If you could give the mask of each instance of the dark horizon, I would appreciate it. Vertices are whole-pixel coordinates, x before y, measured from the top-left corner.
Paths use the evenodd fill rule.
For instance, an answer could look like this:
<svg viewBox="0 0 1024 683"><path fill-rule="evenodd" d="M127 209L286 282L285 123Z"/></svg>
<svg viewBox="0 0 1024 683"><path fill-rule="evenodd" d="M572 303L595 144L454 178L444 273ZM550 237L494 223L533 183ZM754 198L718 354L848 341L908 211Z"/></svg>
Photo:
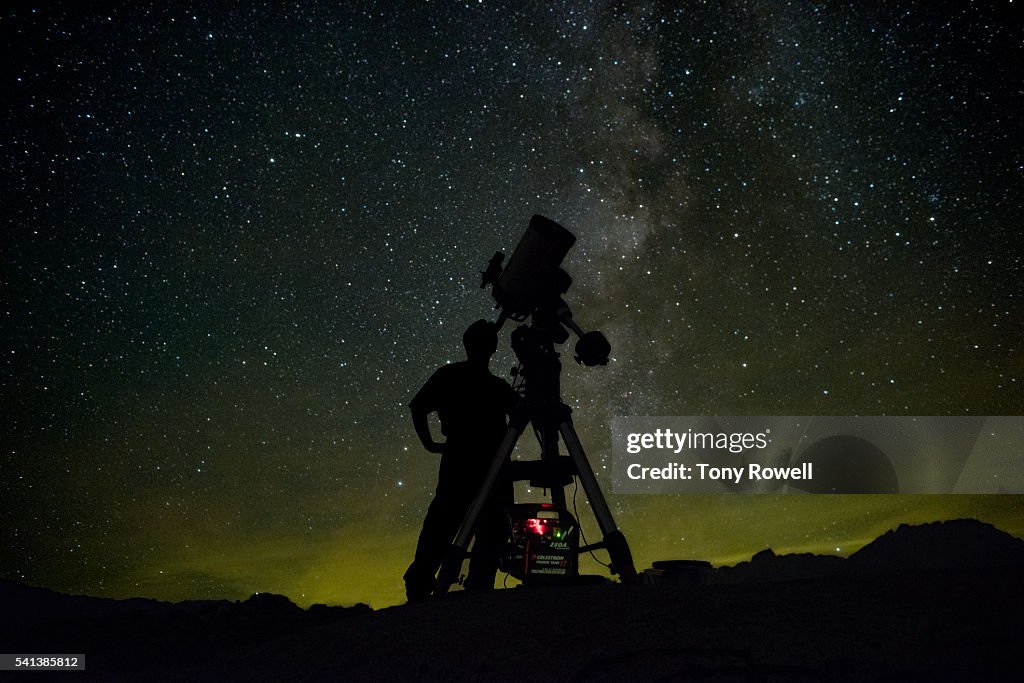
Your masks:
<svg viewBox="0 0 1024 683"><path fill-rule="evenodd" d="M610 680L684 677L799 680L888 679L894 676L936 680L1011 679L1017 665L1016 621L1024 596L1019 577L1024 558L1024 541L974 520L900 527L845 560L831 556L777 555L765 550L739 567L715 570L693 563L664 563L643 573L643 584L619 585L587 583L429 598L386 610L316 605L304 611L284 597L260 592L242 601L189 601L176 604L66 596L0 579L0 597L12 617L0 623L0 639L17 652L59 649L70 664L91 671L93 676L154 680L281 680L323 680L340 676L346 680L521 680L523 663L518 654L533 648L529 664L564 680ZM537 647L537 632L559 632L558 647ZM0 669L16 663L15 655L2 655Z"/></svg>

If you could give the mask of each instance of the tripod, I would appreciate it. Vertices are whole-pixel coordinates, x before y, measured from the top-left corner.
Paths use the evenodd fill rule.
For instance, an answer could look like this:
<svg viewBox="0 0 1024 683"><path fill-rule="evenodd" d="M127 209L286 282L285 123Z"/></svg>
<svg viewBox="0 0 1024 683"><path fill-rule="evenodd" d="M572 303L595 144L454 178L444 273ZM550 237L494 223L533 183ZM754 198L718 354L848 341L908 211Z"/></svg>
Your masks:
<svg viewBox="0 0 1024 683"><path fill-rule="evenodd" d="M523 398L512 414L505 434L495 454L479 491L468 509L461 526L440 568L435 589L435 594L445 594L457 580L480 515L493 489L502 475L510 456L527 425L533 424L541 447L541 460L511 462L509 469L514 480L529 479L533 485L551 489L552 502L559 508L565 508L565 486L578 476L603 534L602 542L581 548L580 552L603 547L608 550L612 563L612 571L628 582L637 577L626 538L616 525L573 425L570 408L562 401L560 389L561 362L554 346L568 339L568 333L562 325L567 325L583 337L582 331L573 323L566 306L558 314L552 311L535 311L530 325L521 325L512 333L512 347L519 361L525 389ZM563 440L569 455L561 456L558 452L559 436Z"/></svg>

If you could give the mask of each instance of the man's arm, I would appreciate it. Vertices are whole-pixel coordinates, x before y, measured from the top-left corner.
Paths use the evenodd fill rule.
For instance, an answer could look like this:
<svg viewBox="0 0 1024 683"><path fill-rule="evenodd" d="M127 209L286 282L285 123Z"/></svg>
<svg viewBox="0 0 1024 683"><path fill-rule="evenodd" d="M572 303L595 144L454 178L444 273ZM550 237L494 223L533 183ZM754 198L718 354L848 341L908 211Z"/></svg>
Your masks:
<svg viewBox="0 0 1024 683"><path fill-rule="evenodd" d="M436 371L413 398L409 404L415 429L418 437L426 450L432 453L443 453L445 444L434 441L433 437L430 431L428 420L428 415L437 410L439 389L441 382L438 376L443 369Z"/></svg>
<svg viewBox="0 0 1024 683"><path fill-rule="evenodd" d="M444 444L434 441L429 428L428 417L429 412L421 408L415 400L409 405L412 412L413 423L417 434L424 447L429 453L444 453Z"/></svg>

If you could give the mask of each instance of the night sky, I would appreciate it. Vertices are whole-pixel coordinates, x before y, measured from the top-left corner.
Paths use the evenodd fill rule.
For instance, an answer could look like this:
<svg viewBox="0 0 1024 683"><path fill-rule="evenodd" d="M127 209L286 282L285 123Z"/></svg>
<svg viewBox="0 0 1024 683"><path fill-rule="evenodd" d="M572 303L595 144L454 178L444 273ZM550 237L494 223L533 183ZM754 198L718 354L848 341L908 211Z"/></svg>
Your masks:
<svg viewBox="0 0 1024 683"><path fill-rule="evenodd" d="M565 264L576 282L567 296L579 323L609 336L614 360L604 369L565 365L564 394L598 475L611 463L609 420L616 415L1006 415L1024 406L1021 219L1024 160L1020 137L1022 32L1019 3L890 3L474 3L313 3L182 9L168 2L99 11L80 3L21 5L0 10L4 60L0 175L3 189L0 535L0 577L92 595L237 599L261 590L286 594L297 602L395 604L436 479L437 460L416 439L405 404L438 365L462 358L461 331L494 308L478 277L495 249L511 252L534 212L556 219L579 236ZM657 559L695 558L734 563L763 548L847 554L898 523L973 516L1024 537L1024 496L608 496L641 570ZM504 376L513 362L506 334L491 369ZM585 530L599 534L581 494L578 504ZM525 438L518 454L537 454Z"/></svg>

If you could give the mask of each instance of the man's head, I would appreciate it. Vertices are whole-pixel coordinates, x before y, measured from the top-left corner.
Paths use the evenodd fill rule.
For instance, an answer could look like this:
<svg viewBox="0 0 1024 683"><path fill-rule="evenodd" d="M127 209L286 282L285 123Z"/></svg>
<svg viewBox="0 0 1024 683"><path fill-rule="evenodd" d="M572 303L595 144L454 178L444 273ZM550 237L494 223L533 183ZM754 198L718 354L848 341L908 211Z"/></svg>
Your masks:
<svg viewBox="0 0 1024 683"><path fill-rule="evenodd" d="M475 362L487 362L497 349L497 330L494 324L486 320L481 319L469 326L463 336L463 340L468 360Z"/></svg>

